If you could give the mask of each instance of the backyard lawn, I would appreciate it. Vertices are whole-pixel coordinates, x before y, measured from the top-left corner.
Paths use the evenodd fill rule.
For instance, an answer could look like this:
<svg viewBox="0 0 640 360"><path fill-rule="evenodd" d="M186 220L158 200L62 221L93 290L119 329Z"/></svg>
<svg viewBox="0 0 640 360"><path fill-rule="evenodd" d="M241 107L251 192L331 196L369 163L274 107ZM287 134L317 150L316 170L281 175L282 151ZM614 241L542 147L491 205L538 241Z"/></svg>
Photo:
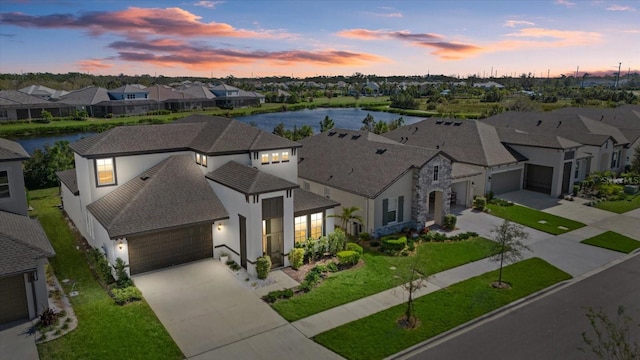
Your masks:
<svg viewBox="0 0 640 360"><path fill-rule="evenodd" d="M620 252L625 253L630 253L636 249L640 248L640 242L633 239L617 233L610 231L606 232L591 238L586 239L580 242L587 244Z"/></svg>
<svg viewBox="0 0 640 360"><path fill-rule="evenodd" d="M419 272L426 275L432 274L490 256L494 245L493 241L479 237L457 242L425 242L417 246L416 256L391 256L375 251L365 251L363 256L364 266L354 269L342 271L334 274L308 293L274 303L272 307L289 321L295 321L334 307L389 289L407 282L409 270L414 264Z"/></svg>
<svg viewBox="0 0 640 360"><path fill-rule="evenodd" d="M34 209L31 215L36 215L53 245L57 255L51 259L51 265L58 279L70 279L79 295L70 299L78 320L78 328L57 339L38 345L40 359L182 359L182 353L146 302L140 301L124 306L116 305L94 278L88 266L83 253L76 249L75 236L66 223L61 212L56 205L60 203L57 188L29 191L30 204ZM69 293L71 286L64 286L65 293Z"/></svg>
<svg viewBox="0 0 640 360"><path fill-rule="evenodd" d="M607 201L599 202L593 206L603 210L609 211L620 214L639 208L640 208L640 193L635 195L627 195L627 198L625 200Z"/></svg>
<svg viewBox="0 0 640 360"><path fill-rule="evenodd" d="M515 204L510 206L503 206L489 203L487 207L492 215L532 228L555 235L562 234L585 226L585 224L575 221L550 214L530 208Z"/></svg>
<svg viewBox="0 0 640 360"><path fill-rule="evenodd" d="M419 298L415 302L415 314L421 324L416 329L406 330L398 326L396 321L404 315L406 304L402 304L320 334L315 337L315 341L348 359L381 359L499 308L519 299L557 283L571 278L571 276L538 258L533 258L503 268L503 279L512 285L512 289L495 289L490 286L491 282L497 279L497 270L467 280Z"/></svg>

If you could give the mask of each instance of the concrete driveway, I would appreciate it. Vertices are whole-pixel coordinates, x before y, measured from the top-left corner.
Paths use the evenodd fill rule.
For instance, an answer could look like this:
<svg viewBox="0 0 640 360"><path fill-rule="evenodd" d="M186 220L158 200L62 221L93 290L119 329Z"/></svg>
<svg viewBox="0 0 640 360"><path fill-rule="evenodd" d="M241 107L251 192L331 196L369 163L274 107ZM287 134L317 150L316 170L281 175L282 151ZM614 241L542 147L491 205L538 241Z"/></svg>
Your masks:
<svg viewBox="0 0 640 360"><path fill-rule="evenodd" d="M0 359L38 360L39 356L35 342L35 336L30 330L33 326L32 321L19 321L1 325L0 326Z"/></svg>
<svg viewBox="0 0 640 360"><path fill-rule="evenodd" d="M333 353L303 336L244 284L230 272L226 266L216 260L210 259L134 276L134 283L141 291L154 312L187 358L208 359L218 358L233 359L256 358L298 358L315 359L338 358Z"/></svg>

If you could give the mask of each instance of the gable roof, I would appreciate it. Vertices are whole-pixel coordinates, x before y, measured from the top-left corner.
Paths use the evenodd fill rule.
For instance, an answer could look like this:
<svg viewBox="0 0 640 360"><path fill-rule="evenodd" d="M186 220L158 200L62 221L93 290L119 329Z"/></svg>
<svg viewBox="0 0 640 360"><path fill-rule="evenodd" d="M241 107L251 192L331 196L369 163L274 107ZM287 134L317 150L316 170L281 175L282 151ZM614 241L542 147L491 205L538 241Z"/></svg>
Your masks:
<svg viewBox="0 0 640 360"><path fill-rule="evenodd" d="M225 186L247 195L254 195L271 192L298 188L300 186L286 180L261 171L250 166L233 161L229 161L215 170L206 174L206 178Z"/></svg>
<svg viewBox="0 0 640 360"><path fill-rule="evenodd" d="M33 105L50 104L52 103L39 97L27 94L17 90L0 90L0 106L21 105Z"/></svg>
<svg viewBox="0 0 640 360"><path fill-rule="evenodd" d="M179 92L187 95L193 98L206 99L212 99L216 97L210 90L207 86L201 85L194 85L181 90Z"/></svg>
<svg viewBox="0 0 640 360"><path fill-rule="evenodd" d="M48 87L41 85L31 85L18 90L27 94L43 98L50 98L55 99L68 93L68 91L52 89Z"/></svg>
<svg viewBox="0 0 640 360"><path fill-rule="evenodd" d="M438 150L429 149L403 145L385 137L364 131L358 131L339 129L335 129L301 140L303 146L298 153L298 177L336 188L372 199L376 197L403 175L412 169L422 167L430 160L439 155L450 157Z"/></svg>
<svg viewBox="0 0 640 360"><path fill-rule="evenodd" d="M70 169L56 172L56 174L62 183L75 195L79 195L79 191L77 182L77 178L76 169Z"/></svg>
<svg viewBox="0 0 640 360"><path fill-rule="evenodd" d="M114 89L108 90L108 93L113 93L111 94L120 93L124 93L122 94L131 93L148 93L148 91L145 86L144 86L140 84L127 84Z"/></svg>
<svg viewBox="0 0 640 360"><path fill-rule="evenodd" d="M577 148L583 145L579 143L559 136L545 134L529 133L524 131L512 128L496 128L498 132L501 141L507 144L558 149L566 149Z"/></svg>
<svg viewBox="0 0 640 360"><path fill-rule="evenodd" d="M296 188L293 193L294 195L294 215L298 216L304 213L309 213L316 212L331 208L336 207L340 205L340 203L325 197L300 188Z"/></svg>
<svg viewBox="0 0 640 360"><path fill-rule="evenodd" d="M585 108L571 107L561 108L554 111L556 113L581 115L589 118L595 121L604 123L615 127L621 130L629 142L635 142L640 136L640 105L625 105L614 108Z"/></svg>
<svg viewBox="0 0 640 360"><path fill-rule="evenodd" d="M211 188L191 156L185 155L176 155L166 159L86 207L89 211L104 227L111 238L125 237L136 234L199 223L212 222L222 219L228 218L228 213L221 202Z"/></svg>
<svg viewBox="0 0 640 360"><path fill-rule="evenodd" d="M0 211L0 255L0 275L6 275L25 272L35 269L37 265L37 259L55 256L55 252L39 222L26 216Z"/></svg>
<svg viewBox="0 0 640 360"><path fill-rule="evenodd" d="M19 161L31 158L24 148L17 142L2 138L0 138L0 162L5 161Z"/></svg>
<svg viewBox="0 0 640 360"><path fill-rule="evenodd" d="M190 99L195 98L190 95L183 92L179 92L168 86L164 85L160 85L156 84L145 89L148 90L148 99L156 101L161 101L181 99Z"/></svg>
<svg viewBox="0 0 640 360"><path fill-rule="evenodd" d="M413 124L399 128L384 134L384 136L404 144L433 149L439 149L449 154L459 162L488 167L514 163L518 163L520 157L516 156L500 142L498 132L494 127L475 120L464 120L429 118Z"/></svg>
<svg viewBox="0 0 640 360"><path fill-rule="evenodd" d="M94 105L101 102L106 101L110 101L107 89L100 87L91 86L79 90L73 91L61 97L58 102L71 105Z"/></svg>
<svg viewBox="0 0 640 360"><path fill-rule="evenodd" d="M177 120L170 124L130 126L117 127L96 135L82 139L72 144L71 148L82 157L93 158L101 156L144 154L150 153L192 150L211 155L216 155L240 153L255 151L300 147L300 144L263 131L257 128L234 119L201 115L193 115Z"/></svg>
<svg viewBox="0 0 640 360"><path fill-rule="evenodd" d="M626 144L629 142L619 129L614 127L588 118L584 116L573 114L565 114L553 112L515 112L509 111L482 120L482 122L498 127L515 128L530 133L545 134L549 134L563 137L585 145L590 145L601 146L607 139L612 138L617 144Z"/></svg>

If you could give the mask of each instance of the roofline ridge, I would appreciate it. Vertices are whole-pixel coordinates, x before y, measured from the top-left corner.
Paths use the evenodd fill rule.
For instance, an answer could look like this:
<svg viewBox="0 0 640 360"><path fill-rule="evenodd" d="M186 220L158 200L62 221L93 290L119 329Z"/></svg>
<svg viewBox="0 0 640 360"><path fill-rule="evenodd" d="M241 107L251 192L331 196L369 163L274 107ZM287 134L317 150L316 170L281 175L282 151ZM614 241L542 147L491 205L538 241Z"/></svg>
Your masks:
<svg viewBox="0 0 640 360"><path fill-rule="evenodd" d="M6 238L17 243L27 247L38 252L46 254L44 256L47 254L50 254L50 256L55 256L55 248L53 253L51 253L34 245L24 241L16 238L4 232L1 232L0 234L4 235ZM29 221L35 221L34 223L41 228L45 236L48 240L48 238L44 232L40 224L37 220L26 217ZM22 215L12 214L17 216L21 216Z"/></svg>

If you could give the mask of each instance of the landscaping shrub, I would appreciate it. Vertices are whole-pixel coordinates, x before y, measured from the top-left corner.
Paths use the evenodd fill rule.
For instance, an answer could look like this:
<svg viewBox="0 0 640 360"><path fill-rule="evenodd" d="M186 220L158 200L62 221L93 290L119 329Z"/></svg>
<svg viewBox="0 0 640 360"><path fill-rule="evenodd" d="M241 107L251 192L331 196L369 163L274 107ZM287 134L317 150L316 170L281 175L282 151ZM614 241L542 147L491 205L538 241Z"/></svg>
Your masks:
<svg viewBox="0 0 640 360"><path fill-rule="evenodd" d="M358 235L358 239L361 241L367 241L371 240L371 235L368 233L367 232L363 232Z"/></svg>
<svg viewBox="0 0 640 360"><path fill-rule="evenodd" d="M355 251L359 253L361 255L363 254L363 250L362 246L352 242L350 242L346 244L346 250Z"/></svg>
<svg viewBox="0 0 640 360"><path fill-rule="evenodd" d="M337 272L339 270L337 264L334 262L330 262L326 264L327 271L332 272Z"/></svg>
<svg viewBox="0 0 640 360"><path fill-rule="evenodd" d="M125 288L115 288L111 290L111 292L116 303L120 305L123 305L129 302L137 301L142 299L142 295L140 290L134 286L130 286Z"/></svg>
<svg viewBox="0 0 640 360"><path fill-rule="evenodd" d="M473 205L474 209L480 210L484 210L485 206L486 208L487 201L485 197L476 197L473 202Z"/></svg>
<svg viewBox="0 0 640 360"><path fill-rule="evenodd" d="M379 242L374 240L375 241L371 241L370 244L370 246L375 248L376 247L380 246L380 243Z"/></svg>
<svg viewBox="0 0 640 360"><path fill-rule="evenodd" d="M133 286L133 283L128 274L126 270L127 265L124 260L118 257L116 260L116 264L113 267L115 271L116 277L116 284L117 288L121 289Z"/></svg>
<svg viewBox="0 0 640 360"><path fill-rule="evenodd" d="M300 248L293 248L289 253L288 257L292 268L296 270L300 268L303 265L305 252L304 249Z"/></svg>
<svg viewBox="0 0 640 360"><path fill-rule="evenodd" d="M610 197L619 196L624 194L623 190L624 188L622 185L606 183L604 184L599 185L598 190L598 194L596 194L600 197Z"/></svg>
<svg viewBox="0 0 640 360"><path fill-rule="evenodd" d="M266 279L268 275L271 268L272 263L270 258L267 254L262 256L257 259L256 268L257 275L259 279Z"/></svg>
<svg viewBox="0 0 640 360"><path fill-rule="evenodd" d="M406 247L407 243L407 238L404 236L398 239L391 239L383 238L382 241L382 247L384 251L400 251L404 249Z"/></svg>
<svg viewBox="0 0 640 360"><path fill-rule="evenodd" d="M456 215L452 214L448 214L444 216L443 227L446 229L452 230L455 229L455 224L456 226L457 219Z"/></svg>
<svg viewBox="0 0 640 360"><path fill-rule="evenodd" d="M278 290L269 292L268 294L263 297L263 301L264 300L269 303L273 303L280 299L287 299L292 297L293 295L293 290L291 289L285 289L283 290Z"/></svg>
<svg viewBox="0 0 640 360"><path fill-rule="evenodd" d="M360 254L358 252L350 250L344 250L346 251L341 251L336 254L338 258L340 266L341 265L353 265L357 264L360 258Z"/></svg>
<svg viewBox="0 0 640 360"><path fill-rule="evenodd" d="M41 314L39 316L40 323L39 323L41 327L47 327L55 324L58 318L59 314L58 312L53 309L49 308L45 308Z"/></svg>
<svg viewBox="0 0 640 360"><path fill-rule="evenodd" d="M345 232L341 229L337 229L328 235L328 246L327 251L331 256L335 255L339 251L341 251L345 249L346 240L346 236Z"/></svg>
<svg viewBox="0 0 640 360"><path fill-rule="evenodd" d="M95 267L96 274L101 281L106 284L109 284L113 282L113 277L111 267L106 257L99 248L93 248L90 253L90 255Z"/></svg>

